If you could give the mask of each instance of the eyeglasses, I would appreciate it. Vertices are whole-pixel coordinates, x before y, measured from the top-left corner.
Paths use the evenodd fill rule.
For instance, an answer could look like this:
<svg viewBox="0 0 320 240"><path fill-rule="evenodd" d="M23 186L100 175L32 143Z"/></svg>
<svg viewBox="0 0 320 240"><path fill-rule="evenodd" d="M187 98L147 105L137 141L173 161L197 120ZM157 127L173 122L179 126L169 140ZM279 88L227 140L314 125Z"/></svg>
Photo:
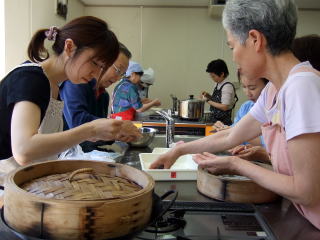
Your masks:
<svg viewBox="0 0 320 240"><path fill-rule="evenodd" d="M121 77L121 78L125 77L125 72L121 72L121 71L114 63L113 66L117 75Z"/></svg>

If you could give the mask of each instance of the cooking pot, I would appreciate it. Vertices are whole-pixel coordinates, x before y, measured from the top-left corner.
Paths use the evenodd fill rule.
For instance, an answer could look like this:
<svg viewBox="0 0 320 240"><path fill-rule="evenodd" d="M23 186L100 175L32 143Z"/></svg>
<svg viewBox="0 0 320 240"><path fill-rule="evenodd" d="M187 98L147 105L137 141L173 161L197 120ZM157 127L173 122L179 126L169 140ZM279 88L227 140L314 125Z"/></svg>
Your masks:
<svg viewBox="0 0 320 240"><path fill-rule="evenodd" d="M186 119L198 119L202 118L204 111L204 105L205 101L196 99L195 100L193 95L189 95L189 99L183 100L179 100L179 102L178 113L179 117Z"/></svg>
<svg viewBox="0 0 320 240"><path fill-rule="evenodd" d="M11 228L20 233L33 237L44 239L92 239L96 240L114 238L120 237L143 229L150 221L154 203L153 202L154 180L147 174L142 171L129 166L116 163L107 163L98 161L76 160L58 160L33 164L19 168L9 173L6 178L5 183L4 206L4 220ZM46 188L41 187L41 194L37 194L37 191L31 192L23 189L24 185L29 182L47 176L63 174L79 169L86 169L90 168L98 174L105 174L126 179L133 183L139 185L141 189L133 193L126 195L114 196L107 199L101 198L87 200L86 191L81 185L82 182L78 180L81 174L91 174L81 172L77 176L71 174L65 184L79 190L84 190L79 199L68 199L66 194L64 199L51 198L42 195L47 192ZM54 189L53 196L66 192L64 188L59 189ZM98 177L93 175L88 178L94 180ZM57 181L57 186L60 186L61 181ZM92 187L88 185L88 191Z"/></svg>

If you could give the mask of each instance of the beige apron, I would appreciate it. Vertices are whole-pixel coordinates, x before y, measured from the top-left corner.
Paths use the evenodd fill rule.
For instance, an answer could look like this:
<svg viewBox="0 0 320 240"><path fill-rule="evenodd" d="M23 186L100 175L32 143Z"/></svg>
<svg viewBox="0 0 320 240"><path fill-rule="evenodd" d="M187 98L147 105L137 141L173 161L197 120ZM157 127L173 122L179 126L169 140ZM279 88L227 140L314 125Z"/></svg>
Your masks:
<svg viewBox="0 0 320 240"><path fill-rule="evenodd" d="M274 86L270 84L267 89L267 97L266 110L271 109L275 99L276 99L276 110L270 122L263 125L262 128L262 134L266 144L266 148L271 157L272 165L276 173L284 174L289 176L293 175L292 165L292 161L289 155L288 148L285 131L282 125L281 118L281 103L279 98L277 98L277 91ZM316 227L320 230L320 203L315 207L312 208L303 206L299 204L293 203L297 210ZM290 73L293 74L298 72L305 71L309 72L311 71L319 75L319 72L317 72L312 69L305 67L300 67L299 69Z"/></svg>
<svg viewBox="0 0 320 240"><path fill-rule="evenodd" d="M53 133L63 131L63 120L62 116L63 106L63 102L55 99L51 97L44 117L39 128L38 133ZM12 156L9 158L4 160L0 160L0 185L3 185L4 178L7 173L15 169L20 166L15 160ZM58 154L42 159L38 159L37 162L41 161L45 161L54 159L58 159ZM35 66L42 67L38 64L34 63L27 63L19 66L14 69L24 66Z"/></svg>

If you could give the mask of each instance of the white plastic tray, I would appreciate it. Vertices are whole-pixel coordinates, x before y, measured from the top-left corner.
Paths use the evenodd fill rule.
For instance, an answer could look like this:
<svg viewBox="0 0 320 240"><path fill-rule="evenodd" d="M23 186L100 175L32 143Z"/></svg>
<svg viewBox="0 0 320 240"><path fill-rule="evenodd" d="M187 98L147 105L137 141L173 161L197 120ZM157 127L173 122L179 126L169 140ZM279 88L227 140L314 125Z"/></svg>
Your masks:
<svg viewBox="0 0 320 240"><path fill-rule="evenodd" d="M146 172L153 177L154 180L159 181L183 180L197 180L197 170L198 166L193 160L190 154L182 156L178 158L174 165L169 169L149 169L151 163L155 161L162 153L141 153L139 154L142 170Z"/></svg>
<svg viewBox="0 0 320 240"><path fill-rule="evenodd" d="M169 148L154 148L152 152L152 153L161 154L165 153L171 149Z"/></svg>

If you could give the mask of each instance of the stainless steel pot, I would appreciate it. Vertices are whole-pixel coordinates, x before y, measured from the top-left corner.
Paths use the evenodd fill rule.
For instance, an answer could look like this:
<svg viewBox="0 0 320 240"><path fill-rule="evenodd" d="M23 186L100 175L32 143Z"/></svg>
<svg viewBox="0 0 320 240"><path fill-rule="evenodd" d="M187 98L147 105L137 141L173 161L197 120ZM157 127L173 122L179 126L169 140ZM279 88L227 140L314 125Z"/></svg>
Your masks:
<svg viewBox="0 0 320 240"><path fill-rule="evenodd" d="M202 100L194 99L194 97L193 95L189 95L189 99L183 100L179 100L179 102L178 113L179 117L186 119L198 119L202 118L204 111L204 103L206 103Z"/></svg>

